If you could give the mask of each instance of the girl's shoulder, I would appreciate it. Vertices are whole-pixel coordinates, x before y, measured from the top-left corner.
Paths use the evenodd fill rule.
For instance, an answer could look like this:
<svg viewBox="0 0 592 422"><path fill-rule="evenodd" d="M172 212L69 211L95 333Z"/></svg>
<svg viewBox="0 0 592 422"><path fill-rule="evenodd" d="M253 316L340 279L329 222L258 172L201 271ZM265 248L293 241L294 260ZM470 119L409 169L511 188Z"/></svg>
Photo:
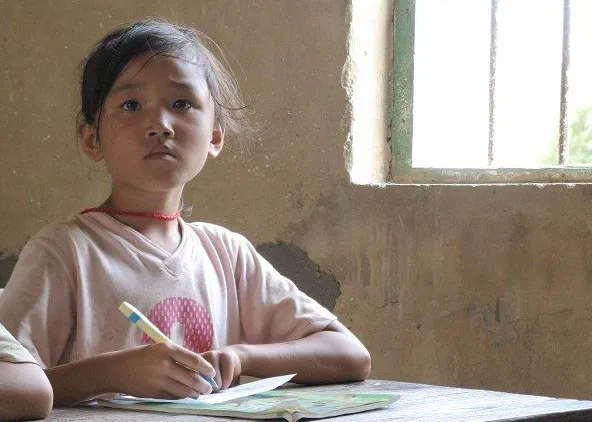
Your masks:
<svg viewBox="0 0 592 422"><path fill-rule="evenodd" d="M251 245L244 235L219 225L211 223L201 222L192 222L187 224L191 229L202 240L207 239L215 244L224 244L227 246L236 247L242 245Z"/></svg>
<svg viewBox="0 0 592 422"><path fill-rule="evenodd" d="M65 220L55 221L46 224L30 239L38 239L42 238L46 239L63 240L67 238L74 237L85 231L85 227L76 215Z"/></svg>
<svg viewBox="0 0 592 422"><path fill-rule="evenodd" d="M27 244L44 244L52 248L60 248L75 244L86 243L91 238L96 237L95 233L101 230L100 226L92 220L81 215L76 215L66 219L51 222L46 224L35 234L30 238Z"/></svg>

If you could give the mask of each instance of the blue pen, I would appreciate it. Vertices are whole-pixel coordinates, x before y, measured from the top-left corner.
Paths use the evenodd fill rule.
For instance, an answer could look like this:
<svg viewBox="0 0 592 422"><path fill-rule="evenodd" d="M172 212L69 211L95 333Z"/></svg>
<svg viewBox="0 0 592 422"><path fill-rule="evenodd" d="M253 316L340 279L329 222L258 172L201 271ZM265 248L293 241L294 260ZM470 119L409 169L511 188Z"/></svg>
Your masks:
<svg viewBox="0 0 592 422"><path fill-rule="evenodd" d="M166 335L165 335L147 318L143 314L130 304L126 302L122 302L119 309L129 320L137 326L154 341L158 343L170 341ZM217 384L214 379L203 374L199 374L214 388L218 388Z"/></svg>

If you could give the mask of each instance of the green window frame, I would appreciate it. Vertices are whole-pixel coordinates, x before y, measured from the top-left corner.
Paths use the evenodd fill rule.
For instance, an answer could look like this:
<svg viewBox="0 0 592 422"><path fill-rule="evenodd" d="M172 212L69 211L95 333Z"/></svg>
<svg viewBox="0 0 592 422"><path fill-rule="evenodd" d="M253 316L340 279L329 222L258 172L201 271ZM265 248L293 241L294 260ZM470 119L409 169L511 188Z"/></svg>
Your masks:
<svg viewBox="0 0 592 422"><path fill-rule="evenodd" d="M392 154L391 183L443 184L540 183L588 183L592 181L592 167L560 164L546 167L528 168L487 167L481 168L424 168L412 166L413 131L414 53L415 25L415 0L394 0L394 50L392 131ZM564 30L563 37L564 59L562 65L562 108L564 108L567 83L566 78L567 73L569 38L569 0L564 0ZM567 128L564 109L560 118L560 137L559 154L560 162L565 162L565 151L569 146L566 134ZM492 163L492 137L490 136L489 162ZM495 33L495 14L492 14L492 33ZM490 54L495 51L495 38L493 35ZM496 6L497 0L491 0L492 7ZM490 100L490 115L493 106ZM490 134L492 130L490 122Z"/></svg>

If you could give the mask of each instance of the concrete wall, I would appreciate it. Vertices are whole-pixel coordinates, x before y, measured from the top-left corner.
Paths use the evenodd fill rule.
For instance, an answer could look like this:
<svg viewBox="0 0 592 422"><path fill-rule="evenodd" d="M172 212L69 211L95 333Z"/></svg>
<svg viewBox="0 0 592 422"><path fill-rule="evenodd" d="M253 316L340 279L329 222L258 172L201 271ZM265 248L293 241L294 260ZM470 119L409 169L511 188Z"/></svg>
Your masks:
<svg viewBox="0 0 592 422"><path fill-rule="evenodd" d="M342 68L346 60L349 13L347 0L190 0L174 1L91 0L42 2L0 0L1 45L0 136L0 285L5 282L22 245L44 224L100 203L110 186L101 166L90 163L77 149L74 120L77 109L77 65L96 39L118 23L147 16L164 16L195 25L217 40L232 56L246 96L252 99L260 134L251 141L231 139L221 157L208 163L204 173L187 188L184 200L194 206L193 219L218 223L243 233L301 286L328 305L362 339L373 355L373 377L591 399L592 363L592 247L592 227L587 218L592 200L592 187L585 185L471 187L363 186L351 184L344 155L349 130L347 93L341 86Z"/></svg>

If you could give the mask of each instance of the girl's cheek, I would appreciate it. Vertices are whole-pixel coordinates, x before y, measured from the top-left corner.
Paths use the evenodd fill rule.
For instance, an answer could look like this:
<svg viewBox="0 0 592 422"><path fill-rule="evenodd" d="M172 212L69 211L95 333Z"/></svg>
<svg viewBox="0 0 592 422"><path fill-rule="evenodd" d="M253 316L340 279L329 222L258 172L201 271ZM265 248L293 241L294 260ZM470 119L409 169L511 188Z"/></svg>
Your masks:
<svg viewBox="0 0 592 422"><path fill-rule="evenodd" d="M137 115L131 114L122 113L118 112L115 112L107 116L106 121L112 128L120 129L128 127L132 127L140 123Z"/></svg>

